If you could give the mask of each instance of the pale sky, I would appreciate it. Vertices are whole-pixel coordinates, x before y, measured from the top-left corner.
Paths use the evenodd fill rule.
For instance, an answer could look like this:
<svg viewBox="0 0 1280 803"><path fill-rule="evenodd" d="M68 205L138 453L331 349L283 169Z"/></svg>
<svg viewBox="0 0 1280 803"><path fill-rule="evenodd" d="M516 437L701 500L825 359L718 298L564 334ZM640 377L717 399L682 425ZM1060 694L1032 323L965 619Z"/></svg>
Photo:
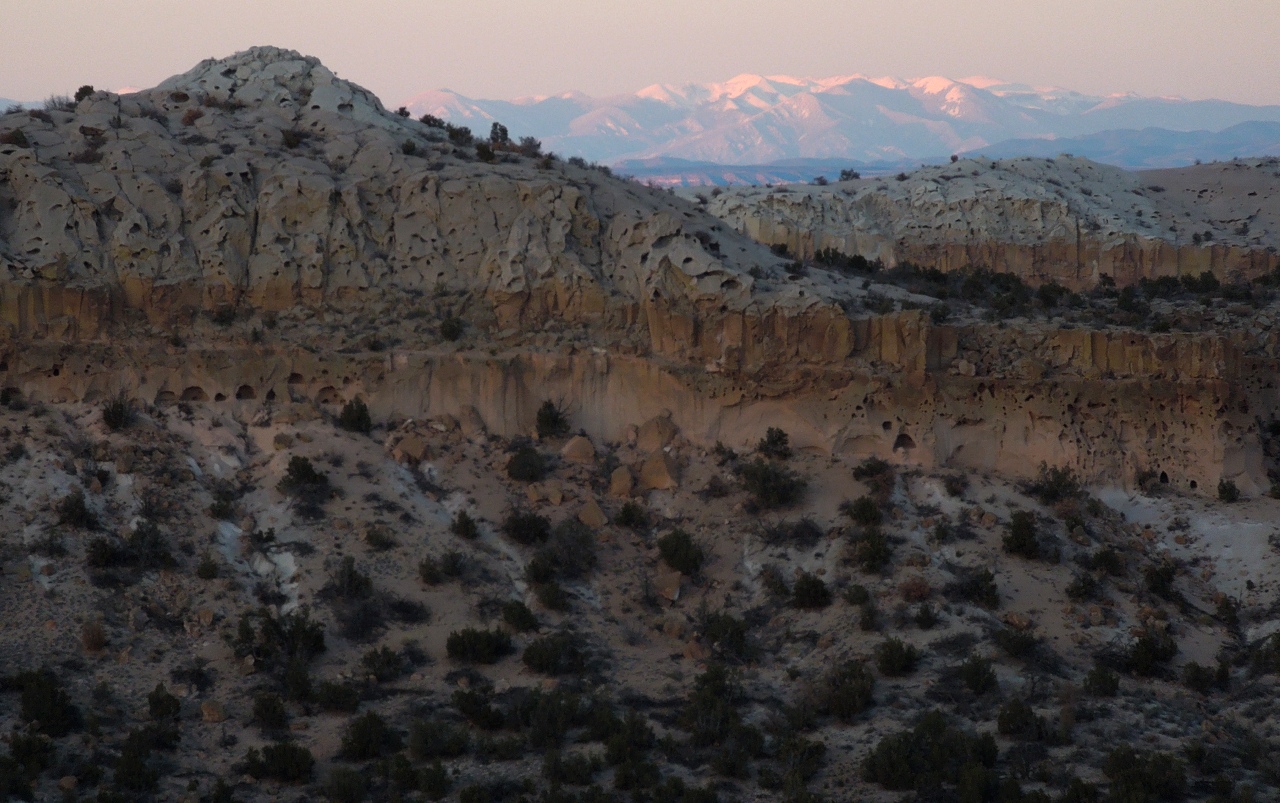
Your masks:
<svg viewBox="0 0 1280 803"><path fill-rule="evenodd" d="M501 98L579 90L596 95L633 91L649 84L720 81L745 72L819 77L855 73L903 77L984 75L1099 94L1122 92L1280 104L1280 0L522 0L39 0L0 0L0 97L33 101L89 83L101 89L151 86L207 57L222 57L252 45L272 44L316 56L341 76L373 90L392 108L425 89L448 88L472 97Z"/></svg>

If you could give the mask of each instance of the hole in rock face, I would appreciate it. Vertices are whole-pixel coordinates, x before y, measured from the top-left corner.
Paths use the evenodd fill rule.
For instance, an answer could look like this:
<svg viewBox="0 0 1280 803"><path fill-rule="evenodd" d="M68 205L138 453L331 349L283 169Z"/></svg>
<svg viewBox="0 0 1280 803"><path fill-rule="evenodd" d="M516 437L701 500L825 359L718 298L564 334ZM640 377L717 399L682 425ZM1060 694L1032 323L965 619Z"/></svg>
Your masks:
<svg viewBox="0 0 1280 803"><path fill-rule="evenodd" d="M887 432L891 430L892 426L891 422L887 421L882 423L882 429Z"/></svg>
<svg viewBox="0 0 1280 803"><path fill-rule="evenodd" d="M1167 472L1162 471L1159 476L1159 481L1163 484L1169 484L1169 478Z"/></svg>
<svg viewBox="0 0 1280 803"><path fill-rule="evenodd" d="M208 396L204 389L198 386L192 386L184 389L180 397L181 401L187 401L202 402L208 400Z"/></svg>
<svg viewBox="0 0 1280 803"><path fill-rule="evenodd" d="M335 388L331 386L326 386L320 390L317 396L317 402L321 404L337 404L342 403L343 398L340 392Z"/></svg>
<svg viewBox="0 0 1280 803"><path fill-rule="evenodd" d="M226 400L226 395L222 393L216 393L214 399L215 402L221 402Z"/></svg>
<svg viewBox="0 0 1280 803"><path fill-rule="evenodd" d="M1194 490L1198 487L1198 483L1194 480L1192 480L1189 484L1190 488Z"/></svg>
<svg viewBox="0 0 1280 803"><path fill-rule="evenodd" d="M274 401L276 398L276 394L273 388L272 390L269 390L265 397L265 401Z"/></svg>
<svg viewBox="0 0 1280 803"><path fill-rule="evenodd" d="M893 448L895 451L900 449L907 450L915 448L916 445L913 439L905 433L900 433L896 439Z"/></svg>
<svg viewBox="0 0 1280 803"><path fill-rule="evenodd" d="M236 392L236 398L242 400L251 400L257 398L256 392L253 387L246 385L241 385Z"/></svg>
<svg viewBox="0 0 1280 803"><path fill-rule="evenodd" d="M177 395L170 391L159 391L156 395L154 402L157 405L168 405L174 403L177 399Z"/></svg>
<svg viewBox="0 0 1280 803"><path fill-rule="evenodd" d="M302 384L304 381L303 376L299 373L293 373L288 376L287 383L290 384Z"/></svg>

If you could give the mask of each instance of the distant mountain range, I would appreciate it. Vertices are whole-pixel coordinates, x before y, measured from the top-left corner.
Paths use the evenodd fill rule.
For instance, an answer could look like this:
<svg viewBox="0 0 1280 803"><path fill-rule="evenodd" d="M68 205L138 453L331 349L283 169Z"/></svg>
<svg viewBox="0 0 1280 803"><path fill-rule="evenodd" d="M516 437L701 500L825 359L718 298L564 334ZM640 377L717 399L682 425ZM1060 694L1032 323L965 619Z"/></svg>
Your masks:
<svg viewBox="0 0 1280 803"><path fill-rule="evenodd" d="M888 164L934 161L954 153L1009 154L1072 151L1128 167L1165 166L1229 155L1261 155L1276 144L1271 129L1240 124L1260 122L1280 124L1280 106L1253 106L1213 100L1198 101L1130 95L1092 96L1067 90L1038 88L983 78L952 79L933 77L908 81L855 75L822 79L742 75L723 83L650 86L632 94L595 98L577 92L507 101L472 99L447 90L425 92L404 104L416 115L432 114L484 134L493 121L503 122L513 134L536 136L548 150L612 164L666 158L725 165L763 165L798 159L845 160L852 164Z"/></svg>

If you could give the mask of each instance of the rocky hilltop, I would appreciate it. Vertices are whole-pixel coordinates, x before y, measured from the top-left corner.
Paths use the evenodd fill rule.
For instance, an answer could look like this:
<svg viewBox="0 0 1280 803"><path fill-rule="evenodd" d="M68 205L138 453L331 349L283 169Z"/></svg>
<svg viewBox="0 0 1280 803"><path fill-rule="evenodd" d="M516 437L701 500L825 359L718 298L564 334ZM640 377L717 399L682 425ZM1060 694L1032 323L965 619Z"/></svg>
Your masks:
<svg viewBox="0 0 1280 803"><path fill-rule="evenodd" d="M1073 289L1092 288L1105 274L1120 286L1165 276L1194 276L1209 270L1222 281L1251 280L1280 266L1280 203L1280 159L1247 160L1137 173L1065 155L1051 159L969 159L885 178L851 180L825 185L741 188L712 192L706 208L743 232L807 258L824 248L881 261L890 266L908 263L950 271L981 267L1016 274L1033 283L1054 282Z"/></svg>

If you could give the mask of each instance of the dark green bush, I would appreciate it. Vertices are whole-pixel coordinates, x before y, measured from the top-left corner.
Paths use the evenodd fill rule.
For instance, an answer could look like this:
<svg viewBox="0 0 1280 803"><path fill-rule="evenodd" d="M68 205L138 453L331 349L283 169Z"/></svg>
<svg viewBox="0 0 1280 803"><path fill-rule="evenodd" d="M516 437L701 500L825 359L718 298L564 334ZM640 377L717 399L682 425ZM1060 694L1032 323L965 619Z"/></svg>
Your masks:
<svg viewBox="0 0 1280 803"><path fill-rule="evenodd" d="M951 799L940 792L954 786L961 801L991 801L998 777L993 773L999 750L990 734L970 735L950 725L942 712L933 711L924 715L913 729L886 736L880 740L863 762L862 779L895 791L916 791L930 799Z"/></svg>
<svg viewBox="0 0 1280 803"><path fill-rule="evenodd" d="M155 789L159 778L159 772L149 764L153 740L145 730L134 730L126 737L116 764L114 778L115 785L122 789L134 792L148 792Z"/></svg>
<svg viewBox="0 0 1280 803"><path fill-rule="evenodd" d="M404 656L386 646L370 650L363 655L361 662L362 668L379 682L388 682L404 675L406 662Z"/></svg>
<svg viewBox="0 0 1280 803"><path fill-rule="evenodd" d="M570 427L568 418L563 409L550 400L546 400L540 406L536 415L536 432L540 439L561 437L569 433Z"/></svg>
<svg viewBox="0 0 1280 803"><path fill-rule="evenodd" d="M646 527L648 523L648 517L643 507L635 501L625 502L613 522L618 526L634 530L640 530Z"/></svg>
<svg viewBox="0 0 1280 803"><path fill-rule="evenodd" d="M967 688L976 695L981 695L998 688L998 681L990 660L974 655L969 658L959 667L958 676Z"/></svg>
<svg viewBox="0 0 1280 803"><path fill-rule="evenodd" d="M787 460L793 455L789 443L789 435L780 428L770 427L763 438L757 444L756 451L763 456L772 459Z"/></svg>
<svg viewBox="0 0 1280 803"><path fill-rule="evenodd" d="M1218 482L1217 491L1219 500L1225 503L1233 503L1239 500L1241 496L1239 489L1233 481L1223 479Z"/></svg>
<svg viewBox="0 0 1280 803"><path fill-rule="evenodd" d="M1181 762L1167 753L1140 751L1125 744L1112 750L1104 762L1103 771L1112 784L1108 800L1117 803L1155 803L1181 800L1185 794L1187 785L1185 770Z"/></svg>
<svg viewBox="0 0 1280 803"><path fill-rule="evenodd" d="M348 685L329 681L324 681L317 686L312 696L312 700L323 709L327 711L351 713L358 709L360 699L359 692L354 688Z"/></svg>
<svg viewBox="0 0 1280 803"><path fill-rule="evenodd" d="M122 391L104 403L102 410L103 421L109 430L115 432L126 428L132 424L136 418L135 403Z"/></svg>
<svg viewBox="0 0 1280 803"><path fill-rule="evenodd" d="M1077 497L1081 494L1082 486L1074 471L1068 467L1050 467L1045 463L1041 463L1038 479L1028 484L1028 491L1039 500L1042 504L1051 505L1066 499Z"/></svg>
<svg viewBox="0 0 1280 803"><path fill-rule="evenodd" d="M1115 696L1119 689L1119 676L1103 666L1096 666L1087 673L1083 683L1083 690L1090 695L1101 697L1110 697Z"/></svg>
<svg viewBox="0 0 1280 803"><path fill-rule="evenodd" d="M1017 556L1032 560L1040 558L1041 553L1040 547L1037 535L1037 527L1034 514L1029 511L1015 511L1011 516L1008 532L1002 539L1004 551Z"/></svg>
<svg viewBox="0 0 1280 803"><path fill-rule="evenodd" d="M700 570L706 558L704 551L692 538L688 533L680 529L675 529L658 539L659 552L664 562L673 569L687 575L696 575Z"/></svg>
<svg viewBox="0 0 1280 803"><path fill-rule="evenodd" d="M944 595L950 600L975 604L988 609L996 609L999 605L999 595L993 572L988 569L958 569L956 578L944 588Z"/></svg>
<svg viewBox="0 0 1280 803"><path fill-rule="evenodd" d="M1000 734L1025 741L1034 741L1042 739L1046 732L1046 724L1042 718L1037 716L1029 704L1022 700L1014 699L1004 704L1000 709L997 716L997 729Z"/></svg>
<svg viewBox="0 0 1280 803"><path fill-rule="evenodd" d="M1039 647L1039 640L1033 635L1027 632L1005 627L997 631L992 638L995 644L1012 657L1020 659L1025 659L1031 656Z"/></svg>
<svg viewBox="0 0 1280 803"><path fill-rule="evenodd" d="M865 460L853 469L853 477L867 486L871 496L880 504L886 503L889 499L896 483L896 476L892 465L881 459L872 457Z"/></svg>
<svg viewBox="0 0 1280 803"><path fill-rule="evenodd" d="M31 725L33 729L53 738L60 738L79 728L82 722L81 712L74 706L54 675L45 670L21 672L0 682L0 691L19 691L20 707L19 718Z"/></svg>
<svg viewBox="0 0 1280 803"><path fill-rule="evenodd" d="M342 600L353 600L368 597L372 592L372 581L370 577L358 569L352 556L344 556L335 569L333 569L329 581L324 588L324 595L330 597Z"/></svg>
<svg viewBox="0 0 1280 803"><path fill-rule="evenodd" d="M513 510L502 523L501 530L509 538L519 544L528 545L544 542L551 534L551 524L546 518L529 511Z"/></svg>
<svg viewBox="0 0 1280 803"><path fill-rule="evenodd" d="M98 530L99 523L96 514L88 507L83 491L77 489L61 500L58 505L59 524L86 530Z"/></svg>
<svg viewBox="0 0 1280 803"><path fill-rule="evenodd" d="M503 621L516 632L527 632L539 630L539 624L537 618L524 602L517 600L511 600L503 604L502 609Z"/></svg>
<svg viewBox="0 0 1280 803"><path fill-rule="evenodd" d="M437 720L418 720L411 726L408 745L409 753L418 761L443 758L454 758L466 754L470 747L470 737L465 728L458 727L450 723Z"/></svg>
<svg viewBox="0 0 1280 803"><path fill-rule="evenodd" d="M807 610L822 609L830 605L832 600L832 594L822 579L806 572L801 572L793 585L791 603L794 607Z"/></svg>
<svg viewBox="0 0 1280 803"><path fill-rule="evenodd" d="M525 649L522 659L523 663L532 671L553 676L568 674L580 674L587 669L587 655L581 637L569 631L560 631L534 640Z"/></svg>
<svg viewBox="0 0 1280 803"><path fill-rule="evenodd" d="M1224 689L1228 686L1230 666L1226 663L1219 663L1217 667L1204 666L1194 662L1188 662L1183 669L1183 683L1189 688L1201 694L1209 694L1214 688Z"/></svg>
<svg viewBox="0 0 1280 803"><path fill-rule="evenodd" d="M853 559L862 571L868 573L876 573L881 571L891 562L893 554L892 547L884 533L877 527L868 527L854 537L853 546Z"/></svg>
<svg viewBox="0 0 1280 803"><path fill-rule="evenodd" d="M253 705L253 720L259 727L270 730L282 730L288 727L288 716L283 700L279 695L271 693L261 693L255 697Z"/></svg>
<svg viewBox="0 0 1280 803"><path fill-rule="evenodd" d="M799 502L807 486L807 482L792 471L781 465L757 457L753 462L738 467L740 476L745 488L751 496L751 502L754 507L761 510L768 510L789 507Z"/></svg>
<svg viewBox="0 0 1280 803"><path fill-rule="evenodd" d="M373 422L368 408L363 399L358 396L345 404L338 417L338 426L347 431L368 434L373 429Z"/></svg>
<svg viewBox="0 0 1280 803"><path fill-rule="evenodd" d="M1112 577L1124 577L1127 573L1127 566L1124 557L1112 547L1105 547L1096 551L1089 556L1087 566L1094 570L1100 570Z"/></svg>
<svg viewBox="0 0 1280 803"><path fill-rule="evenodd" d="M331 769L325 788L327 799L332 803L359 803L367 798L368 788L367 782L364 774L354 769L348 767L336 766Z"/></svg>
<svg viewBox="0 0 1280 803"><path fill-rule="evenodd" d="M534 448L530 446L524 446L517 449L509 460L507 467L507 474L511 479L524 482L536 482L541 480L546 476L547 470L546 459Z"/></svg>
<svg viewBox="0 0 1280 803"><path fill-rule="evenodd" d="M379 714L369 711L351 722L342 737L339 757L351 761L366 761L396 752L402 747L401 735L391 728Z"/></svg>
<svg viewBox="0 0 1280 803"><path fill-rule="evenodd" d="M875 656L877 667L882 674L891 677L908 675L914 672L920 656L918 650L913 646L905 643L899 639L891 637L880 643L875 650Z"/></svg>
<svg viewBox="0 0 1280 803"><path fill-rule="evenodd" d="M168 693L163 683L158 683L148 697L148 706L151 719L158 721L168 721L177 719L180 712L180 702L178 698Z"/></svg>
<svg viewBox="0 0 1280 803"><path fill-rule="evenodd" d="M451 632L446 641L446 651L450 659L483 664L492 664L513 653L514 649L510 636L499 630L481 630L473 628L467 628L460 631Z"/></svg>
<svg viewBox="0 0 1280 803"><path fill-rule="evenodd" d="M870 496L863 496L851 503L846 503L847 507L842 505L842 509L855 523L865 526L877 526L882 523L883 515L879 503Z"/></svg>
<svg viewBox="0 0 1280 803"><path fill-rule="evenodd" d="M701 618L699 630L703 640L718 657L735 661L742 661L750 656L750 648L748 640L748 627L745 621L737 618L726 612L722 611L713 613L705 613Z"/></svg>
<svg viewBox="0 0 1280 803"><path fill-rule="evenodd" d="M295 784L305 783L310 780L314 764L314 758L307 748L290 741L284 741L263 747L261 751L256 748L251 748L246 755L247 774L258 779L268 779Z"/></svg>
<svg viewBox="0 0 1280 803"><path fill-rule="evenodd" d="M846 602L853 606L863 605L871 600L870 592L865 586L858 584L852 584L844 591L843 596Z"/></svg>
<svg viewBox="0 0 1280 803"><path fill-rule="evenodd" d="M1169 634L1151 630L1144 630L1124 655L1124 667L1127 672L1142 677L1149 677L1158 673L1178 652L1177 644Z"/></svg>
<svg viewBox="0 0 1280 803"><path fill-rule="evenodd" d="M824 677L816 703L821 713L826 713L847 724L872 705L875 678L862 661L849 661L834 668Z"/></svg>
<svg viewBox="0 0 1280 803"><path fill-rule="evenodd" d="M541 565L538 570L543 575L535 582L544 582L551 579L579 580L587 577L597 564L596 539L591 529L575 518L563 520L555 526L543 546L538 549L533 559Z"/></svg>
<svg viewBox="0 0 1280 803"><path fill-rule="evenodd" d="M295 508L304 518L317 519L323 516L322 506L332 496L332 489L327 475L315 469L308 458L295 456L290 459L285 475L277 485L277 489L283 494L292 498L295 503Z"/></svg>
<svg viewBox="0 0 1280 803"><path fill-rule="evenodd" d="M460 318L450 315L442 321L439 329L440 335L444 340L451 342L457 341L462 335L465 329L465 324Z"/></svg>
<svg viewBox="0 0 1280 803"><path fill-rule="evenodd" d="M473 540L479 536L479 527L477 522L464 510L459 512L455 517L450 527L450 531L457 536L469 540Z"/></svg>
<svg viewBox="0 0 1280 803"><path fill-rule="evenodd" d="M605 765L600 755L582 754L564 754L557 750L552 750L545 753L543 765L543 778L555 787L562 785L585 786L591 783L595 776Z"/></svg>
<svg viewBox="0 0 1280 803"><path fill-rule="evenodd" d="M694 746L703 747L719 743L736 727L742 722L738 709L742 696L742 689L736 676L722 665L713 664L695 679L694 686L678 718L679 726L690 733L690 740Z"/></svg>

